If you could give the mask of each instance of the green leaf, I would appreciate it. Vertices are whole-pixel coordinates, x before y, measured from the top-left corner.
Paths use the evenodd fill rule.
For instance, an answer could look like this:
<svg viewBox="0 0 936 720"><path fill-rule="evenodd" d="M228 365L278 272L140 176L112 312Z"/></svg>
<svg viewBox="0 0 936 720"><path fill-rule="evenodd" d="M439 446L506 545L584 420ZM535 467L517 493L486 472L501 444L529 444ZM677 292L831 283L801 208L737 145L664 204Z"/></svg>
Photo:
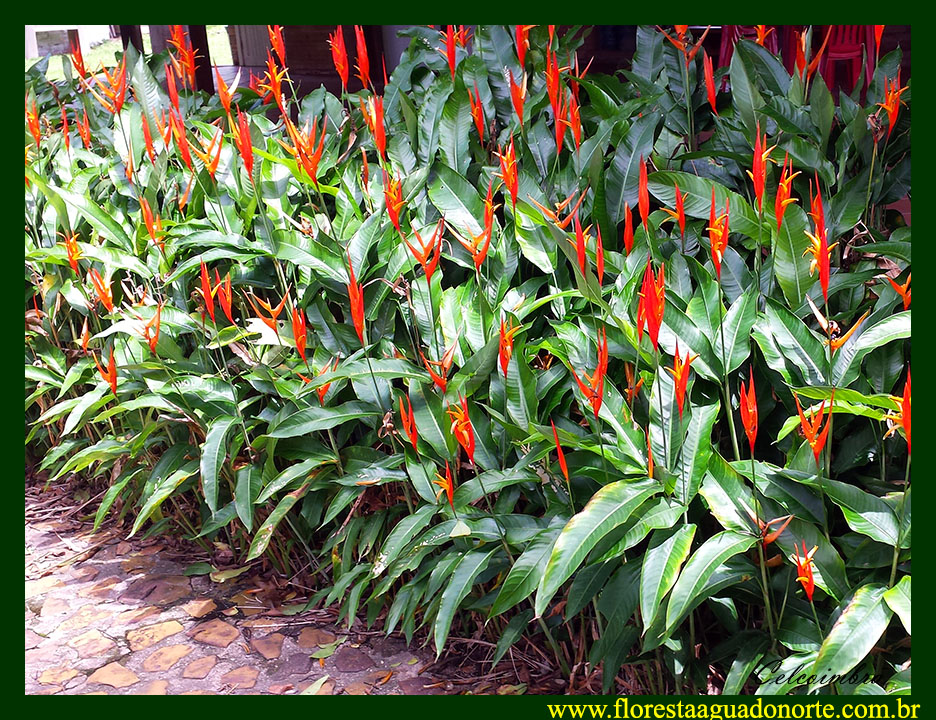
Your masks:
<svg viewBox="0 0 936 720"><path fill-rule="evenodd" d="M728 190L721 184L712 180L683 172L667 171L651 173L648 177L648 191L666 207L675 207L675 184L679 185L680 191L684 198L684 210L687 217L708 220L710 215L712 190L715 189L716 208L720 210L730 203L730 228L732 232L740 232L756 240L759 236L758 217L749 203L740 195Z"/></svg>
<svg viewBox="0 0 936 720"><path fill-rule="evenodd" d="M662 489L657 482L647 479L636 481L620 480L600 488L583 509L571 519L561 532L552 551L537 591L535 606L536 615L541 616L560 586L569 578L600 539L612 530L627 521L633 511L647 498Z"/></svg>
<svg viewBox="0 0 936 720"><path fill-rule="evenodd" d="M496 645L494 657L492 661L492 667L497 665L499 661L524 633L527 626L533 618L533 609L526 609L511 618L506 627L501 634Z"/></svg>
<svg viewBox="0 0 936 720"><path fill-rule="evenodd" d="M732 56L729 68L729 74L732 91L732 101L735 109L747 129L749 137L753 137L756 130L755 111L764 105L764 101L759 92L754 75L742 52L735 52Z"/></svg>
<svg viewBox="0 0 936 720"><path fill-rule="evenodd" d="M911 337L911 309L894 315L889 316L846 341L835 353L833 359L833 379L835 387L848 387L858 376L862 359L871 351L893 341Z"/></svg>
<svg viewBox="0 0 936 720"><path fill-rule="evenodd" d="M445 218L448 223L463 233L468 232L479 234L483 229L479 220L483 215L483 202L476 189L465 179L443 164L438 163L433 166L430 176L428 194L432 203Z"/></svg>
<svg viewBox="0 0 936 720"><path fill-rule="evenodd" d="M756 640L746 642L742 644L726 678L722 691L722 695L739 695L748 678L763 657L770 644L770 638L760 633Z"/></svg>
<svg viewBox="0 0 936 720"><path fill-rule="evenodd" d="M246 560L246 563L256 559L264 553L271 540L276 527L289 511L306 493L309 487L308 483L283 497L258 530L251 543Z"/></svg>
<svg viewBox="0 0 936 720"><path fill-rule="evenodd" d="M756 293L753 288L749 288L733 302L723 320L723 336L720 330L713 339L713 350L718 358L727 357L728 373L736 371L750 354L750 333L756 319ZM722 337L724 337L724 348L722 344Z"/></svg>
<svg viewBox="0 0 936 720"><path fill-rule="evenodd" d="M455 613L458 607L470 591L477 576L485 569L491 556L499 548L495 547L487 550L474 550L463 553L461 558L451 572L451 579L443 591L439 608L434 625L434 642L438 657L444 648Z"/></svg>
<svg viewBox="0 0 936 720"><path fill-rule="evenodd" d="M538 534L514 563L503 583L489 613L489 617L500 614L513 607L530 595L537 587L542 577L542 569L548 560L556 540L562 528L556 527L547 529Z"/></svg>
<svg viewBox="0 0 936 720"><path fill-rule="evenodd" d="M198 464L193 460L181 467L163 480L157 485L139 513L128 537L132 537L160 505L166 499L186 480L198 470Z"/></svg>
<svg viewBox="0 0 936 720"><path fill-rule="evenodd" d="M796 386L807 385L824 385L827 379L828 364L826 360L827 354L824 344L803 322L785 307L771 298L767 298L765 310L754 323L753 335L760 348L769 367L780 373L788 384Z"/></svg>
<svg viewBox="0 0 936 720"><path fill-rule="evenodd" d="M379 412L370 409L370 405L355 401L350 401L335 407L322 407L310 406L285 417L282 421L270 427L269 437L278 438L288 438L306 435L316 431L328 429L352 420L378 416Z"/></svg>
<svg viewBox="0 0 936 720"><path fill-rule="evenodd" d="M261 468L254 464L250 464L238 469L235 474L235 482L234 501L237 514L249 534L252 530L253 522L253 504L259 492L261 483Z"/></svg>
<svg viewBox="0 0 936 720"><path fill-rule="evenodd" d="M775 274L784 296L791 307L798 307L803 300L807 290L815 281L809 274L809 259L803 256L810 242L805 233L808 226L805 212L797 204L791 204L785 210L780 231L771 233L774 241L773 252Z"/></svg>
<svg viewBox="0 0 936 720"><path fill-rule="evenodd" d="M449 97L444 106L439 124L439 144L443 161L451 168L459 174L464 175L471 159L468 147L469 132L473 123L470 106L466 92L454 92Z"/></svg>
<svg viewBox="0 0 936 720"><path fill-rule="evenodd" d="M643 559L640 581L640 607L645 631L653 624L663 599L676 582L679 571L689 554L696 527L690 523L668 530L658 530L653 533Z"/></svg>
<svg viewBox="0 0 936 720"><path fill-rule="evenodd" d="M683 506L688 506L697 493L709 464L712 452L712 429L718 416L720 405L719 400L705 405L692 405L689 419L678 462L675 495Z"/></svg>
<svg viewBox="0 0 936 720"><path fill-rule="evenodd" d="M704 599L704 592L711 578L727 560L740 553L744 552L754 544L756 537L726 530L711 537L697 550L686 564L673 589L666 613L666 634L671 634L682 620L697 603Z"/></svg>
<svg viewBox="0 0 936 720"><path fill-rule="evenodd" d="M437 511L437 507L430 505L423 505L416 512L401 519L387 537L374 563L370 577L375 578L382 574L387 567L395 560L412 539L428 525Z"/></svg>
<svg viewBox="0 0 936 720"><path fill-rule="evenodd" d="M204 443L201 447L200 469L203 491L206 503L213 514L218 508L218 487L217 482L219 473L227 454L226 438L228 433L237 421L235 416L223 415L214 419L209 426Z"/></svg>
<svg viewBox="0 0 936 720"><path fill-rule="evenodd" d="M135 254L134 244L123 228L114 218L98 205L87 197L59 188L54 191L67 203L78 210L94 228L108 239L118 244L126 252Z"/></svg>
<svg viewBox="0 0 936 720"><path fill-rule="evenodd" d="M908 634L911 634L911 576L905 575L897 585L887 590L883 596L885 601L892 611L898 615Z"/></svg>
<svg viewBox="0 0 936 720"><path fill-rule="evenodd" d="M844 608L823 642L810 674L823 675L844 675L861 662L874 647L887 628L892 612L884 600L884 595L887 590L885 584L871 583L859 587ZM820 687L826 683L814 683L809 689Z"/></svg>
<svg viewBox="0 0 936 720"><path fill-rule="evenodd" d="M655 133L661 119L659 113L651 112L634 121L618 145L605 176L606 206L609 218L614 225L622 223L625 215L625 205L629 205L632 210L636 209L638 198L638 184L641 161L647 162L653 147Z"/></svg>
<svg viewBox="0 0 936 720"><path fill-rule="evenodd" d="M894 546L898 541L898 523L896 515L889 505L880 498L849 484L823 478L822 487L831 500L840 507L850 528L877 541Z"/></svg>

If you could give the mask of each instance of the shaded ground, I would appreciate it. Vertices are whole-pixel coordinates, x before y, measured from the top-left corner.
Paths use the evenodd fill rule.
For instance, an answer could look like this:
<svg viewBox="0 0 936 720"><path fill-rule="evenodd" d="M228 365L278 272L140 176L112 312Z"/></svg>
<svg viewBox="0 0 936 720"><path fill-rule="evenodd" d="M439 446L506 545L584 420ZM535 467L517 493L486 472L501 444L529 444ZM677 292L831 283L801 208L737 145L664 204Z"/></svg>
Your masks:
<svg viewBox="0 0 936 720"><path fill-rule="evenodd" d="M312 611L286 616L300 599L269 588L263 579L247 573L225 582L214 582L208 575L186 576L183 571L192 563L191 550L174 550L159 539L124 541L128 528L113 525L92 535L90 522L77 520L96 506L94 502L83 508L57 491L43 492L41 483L26 489L25 562L25 694L297 694L327 675L319 694L429 694L495 690L487 678L466 679L450 671L443 678L429 648L408 648L403 640L366 630L358 619L350 630L333 625L334 612Z"/></svg>

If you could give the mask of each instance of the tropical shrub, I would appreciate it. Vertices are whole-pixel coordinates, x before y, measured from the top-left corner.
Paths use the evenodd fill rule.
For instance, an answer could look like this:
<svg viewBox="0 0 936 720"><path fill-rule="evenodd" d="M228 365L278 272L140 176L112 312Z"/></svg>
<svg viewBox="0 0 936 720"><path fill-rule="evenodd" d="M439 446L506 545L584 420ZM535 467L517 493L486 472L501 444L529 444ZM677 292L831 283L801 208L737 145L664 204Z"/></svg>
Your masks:
<svg viewBox="0 0 936 720"><path fill-rule="evenodd" d="M611 76L586 73L575 56L584 32L555 33L552 26L478 26L474 32L409 29L411 42L380 96L374 94L362 36L355 47L362 92L348 93L350 61L339 29L331 40L344 92L294 95L276 26L266 78L228 87L219 75L217 95L192 91L194 52L178 26L171 52L144 58L130 48L116 69L91 73L77 56L65 82L47 82L42 61L26 72L26 449L51 483L75 473L107 483L94 526L113 512L132 519L131 533L170 533L229 544L240 564L258 561L283 578L307 567L317 589L308 606L337 604L348 623L361 611L389 632L429 639L441 654L451 633L472 633L496 643L495 664L523 636L540 638L563 671L598 677L607 692L624 664L655 692L900 693L910 691L910 232L885 207L910 194L910 89L899 84L900 50L879 58L867 88L833 98L808 54L792 75L763 47L742 39L728 68L715 68L686 29L639 28L632 66ZM818 680L766 682L801 666ZM859 685L831 677L854 673L874 679Z"/></svg>

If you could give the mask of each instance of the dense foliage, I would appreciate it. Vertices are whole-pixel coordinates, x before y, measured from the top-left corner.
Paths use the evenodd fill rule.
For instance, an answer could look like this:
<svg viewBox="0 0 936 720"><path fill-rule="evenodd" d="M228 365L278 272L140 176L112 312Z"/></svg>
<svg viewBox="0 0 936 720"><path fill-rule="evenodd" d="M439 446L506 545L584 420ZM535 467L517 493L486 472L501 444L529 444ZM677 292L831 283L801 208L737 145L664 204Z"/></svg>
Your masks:
<svg viewBox="0 0 936 720"><path fill-rule="evenodd" d="M451 632L495 641L497 662L523 634L540 637L564 671L600 675L607 691L624 664L652 691L796 693L906 693L910 686L910 233L885 207L910 193L910 92L899 81L900 50L879 58L869 85L834 99L807 53L793 76L761 45L741 39L727 68L715 68L686 29L639 28L632 67L609 77L586 72L575 54L583 32L556 33L548 26L479 26L475 30L418 28L380 96L374 95L362 36L354 45L362 92L347 92L351 64L340 32L331 41L345 90L339 98L320 88L296 99L276 27L266 77L210 94L192 91L195 53L178 26L169 53L143 58L130 49L117 68L95 74L76 57L65 82L48 82L41 62L26 72L26 449L53 482L74 472L109 483L95 520L129 513L133 533L170 533L230 545L240 564L259 561L286 578L307 567L318 587L309 605L338 603L348 621L361 611L386 629L430 638L440 654ZM814 682L764 683L779 663L783 673L803 666ZM854 671L874 679L860 686L829 677Z"/></svg>

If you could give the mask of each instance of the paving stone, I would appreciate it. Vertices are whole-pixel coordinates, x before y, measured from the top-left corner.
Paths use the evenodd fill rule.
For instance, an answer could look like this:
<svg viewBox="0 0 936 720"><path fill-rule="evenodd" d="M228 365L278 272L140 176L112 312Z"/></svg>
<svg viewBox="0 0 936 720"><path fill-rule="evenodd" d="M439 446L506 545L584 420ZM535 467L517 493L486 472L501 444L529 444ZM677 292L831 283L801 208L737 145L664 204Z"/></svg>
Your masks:
<svg viewBox="0 0 936 720"><path fill-rule="evenodd" d="M41 646L30 650L25 651L25 662L26 666L46 665L76 658L77 654L74 650L58 645L54 642L48 642Z"/></svg>
<svg viewBox="0 0 936 720"><path fill-rule="evenodd" d="M316 695L332 695L335 693L336 683L333 679L329 679L322 685L316 693ZM302 693L313 684L316 680L300 682L296 687L297 693Z"/></svg>
<svg viewBox="0 0 936 720"><path fill-rule="evenodd" d="M273 684L269 686L268 691L273 694L283 694L295 688L294 684Z"/></svg>
<svg viewBox="0 0 936 720"><path fill-rule="evenodd" d="M58 693L64 690L64 687L60 685L50 685L38 689L32 694L41 695L53 695Z"/></svg>
<svg viewBox="0 0 936 720"><path fill-rule="evenodd" d="M138 692L133 694L148 695L166 695L169 687L169 682L165 680L154 680L149 683Z"/></svg>
<svg viewBox="0 0 936 720"><path fill-rule="evenodd" d="M67 665L61 665L55 667L49 668L42 672L38 679L39 684L59 685L64 683L72 678L77 676L79 672Z"/></svg>
<svg viewBox="0 0 936 720"><path fill-rule="evenodd" d="M251 640L251 646L265 658L271 660L279 658L285 638L285 636L279 633L274 633L264 637Z"/></svg>
<svg viewBox="0 0 936 720"><path fill-rule="evenodd" d="M45 638L39 635L32 630L27 628L25 631L25 650L29 650L38 646Z"/></svg>
<svg viewBox="0 0 936 720"><path fill-rule="evenodd" d="M284 679L291 675L304 675L308 674L312 666L312 658L307 654L297 653L289 656L284 662L282 662L272 675L272 679Z"/></svg>
<svg viewBox="0 0 936 720"><path fill-rule="evenodd" d="M117 576L110 576L98 582L91 586L84 588L77 593L79 597L88 597L98 599L105 599L113 594L115 586L121 581Z"/></svg>
<svg viewBox="0 0 936 720"><path fill-rule="evenodd" d="M69 641L67 645L77 651L80 658L96 657L111 651L116 648L116 644L112 639L105 636L97 629L92 629Z"/></svg>
<svg viewBox="0 0 936 720"><path fill-rule="evenodd" d="M406 678L398 681L398 686L405 694L410 695L440 694L443 692L438 688L429 688L428 685L438 682L435 678L421 677L416 677Z"/></svg>
<svg viewBox="0 0 936 720"><path fill-rule="evenodd" d="M234 669L224 675L220 679L222 683L233 685L237 689L250 689L255 685L259 672L256 668L246 665Z"/></svg>
<svg viewBox="0 0 936 720"><path fill-rule="evenodd" d="M384 685L393 676L393 670L379 669L367 673L360 679L367 684L378 686Z"/></svg>
<svg viewBox="0 0 936 720"><path fill-rule="evenodd" d="M225 648L240 637L240 633L236 627L220 619L215 619L197 626L189 631L193 638L197 641L220 648Z"/></svg>
<svg viewBox="0 0 936 720"><path fill-rule="evenodd" d="M134 554L141 556L151 556L157 554L162 551L165 550L165 546L161 544L154 544L149 546L142 548L139 552Z"/></svg>
<svg viewBox="0 0 936 720"><path fill-rule="evenodd" d="M154 567L156 562L155 558L149 557L129 557L121 562L121 569L125 572L144 572L150 570Z"/></svg>
<svg viewBox="0 0 936 720"><path fill-rule="evenodd" d="M99 569L91 565L80 565L70 569L70 576L78 582L87 582L93 580L99 573Z"/></svg>
<svg viewBox="0 0 936 720"><path fill-rule="evenodd" d="M178 644L164 647L157 650L145 659L143 663L143 670L150 672L159 672L166 671L173 667L177 662L192 652L192 648L186 645Z"/></svg>
<svg viewBox="0 0 936 720"><path fill-rule="evenodd" d="M301 632L298 639L299 646L303 648L312 648L329 644L334 643L337 639L335 635L327 630L311 627L306 627Z"/></svg>
<svg viewBox="0 0 936 720"><path fill-rule="evenodd" d="M165 638L183 631L183 626L178 622L174 620L167 621L136 630L129 631L126 636L131 650L135 651L144 649L159 642Z"/></svg>
<svg viewBox="0 0 936 720"><path fill-rule="evenodd" d="M167 605L188 596L191 591L191 584L188 577L182 576L162 576L156 577L144 576L133 582L119 597L119 601L128 604L144 600L155 605Z"/></svg>
<svg viewBox="0 0 936 720"><path fill-rule="evenodd" d="M364 682L352 682L343 688L344 692L350 695L366 695L370 694L370 688Z"/></svg>
<svg viewBox="0 0 936 720"><path fill-rule="evenodd" d="M374 662L371 657L361 650L357 648L342 646L336 652L334 658L337 669L341 672L354 672L366 670L374 666Z"/></svg>
<svg viewBox="0 0 936 720"><path fill-rule="evenodd" d="M218 694L212 691L204 690L194 690L190 691L186 691L181 693L181 695L215 695Z"/></svg>
<svg viewBox="0 0 936 720"><path fill-rule="evenodd" d="M120 556L126 555L132 549L132 545L126 541L122 541L117 544L115 551L115 555Z"/></svg>
<svg viewBox="0 0 936 720"><path fill-rule="evenodd" d="M25 582L25 594L24 598L28 599L45 593L52 589L63 586L64 582L52 575L50 575L39 579Z"/></svg>
<svg viewBox="0 0 936 720"><path fill-rule="evenodd" d="M202 679L207 676L217 663L218 659L216 655L211 655L194 660L187 665L182 674L182 677L190 679Z"/></svg>
<svg viewBox="0 0 936 720"><path fill-rule="evenodd" d="M71 607L68 602L60 598L51 597L47 599L43 604L39 615L44 618L66 613L71 609Z"/></svg>
<svg viewBox="0 0 936 720"><path fill-rule="evenodd" d="M217 605L213 599L209 598L196 598L181 606L184 611L193 618L200 618L206 615L216 609Z"/></svg>
<svg viewBox="0 0 936 720"><path fill-rule="evenodd" d="M145 607L135 608L121 612L114 617L114 625L127 625L136 623L148 618L156 616L161 613L161 609L153 606L143 606Z"/></svg>
<svg viewBox="0 0 936 720"><path fill-rule="evenodd" d="M92 603L83 606L73 615L60 624L56 629L56 632L66 632L83 628L100 621L111 616L111 611L98 607L96 604Z"/></svg>
<svg viewBox="0 0 936 720"><path fill-rule="evenodd" d="M116 662L113 662L97 670L88 678L88 682L94 682L109 685L118 689L131 686L139 681L138 677L135 673Z"/></svg>

